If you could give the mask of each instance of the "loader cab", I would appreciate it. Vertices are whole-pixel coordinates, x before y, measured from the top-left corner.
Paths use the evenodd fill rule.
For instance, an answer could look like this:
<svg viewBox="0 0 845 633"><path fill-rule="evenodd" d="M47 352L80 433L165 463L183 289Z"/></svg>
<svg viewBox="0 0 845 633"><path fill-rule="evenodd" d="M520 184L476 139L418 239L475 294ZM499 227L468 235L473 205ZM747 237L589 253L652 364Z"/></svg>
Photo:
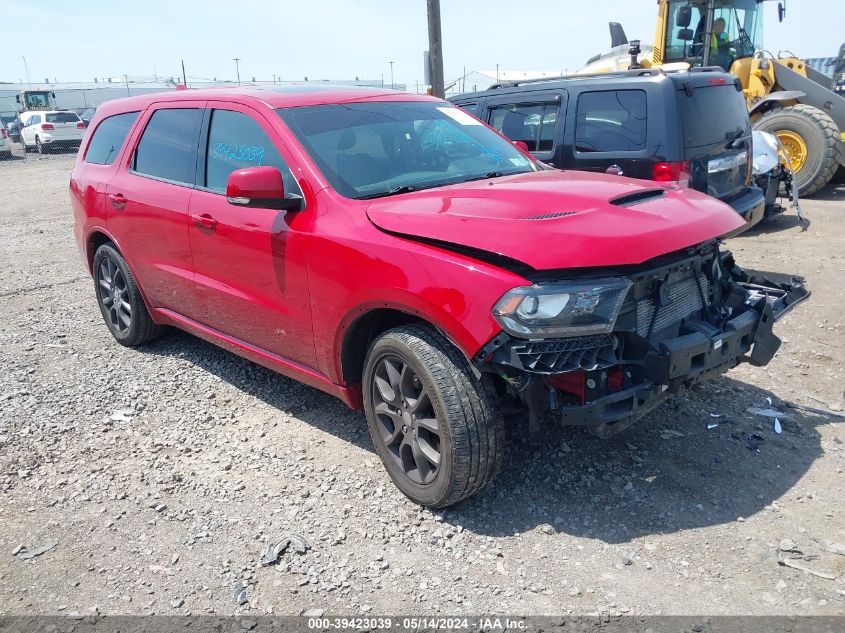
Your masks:
<svg viewBox="0 0 845 633"><path fill-rule="evenodd" d="M729 72L736 61L752 57L755 51L763 48L763 9L759 0L667 0L666 12L661 12L660 20L666 20L663 63L675 63L684 62L696 67L717 65ZM658 24L658 32L664 31L663 25ZM712 16L712 21L707 20Z"/></svg>
<svg viewBox="0 0 845 633"><path fill-rule="evenodd" d="M53 91L41 90L29 90L21 91L16 97L16 101L20 106L20 112L35 110L47 110L55 108L55 94Z"/></svg>

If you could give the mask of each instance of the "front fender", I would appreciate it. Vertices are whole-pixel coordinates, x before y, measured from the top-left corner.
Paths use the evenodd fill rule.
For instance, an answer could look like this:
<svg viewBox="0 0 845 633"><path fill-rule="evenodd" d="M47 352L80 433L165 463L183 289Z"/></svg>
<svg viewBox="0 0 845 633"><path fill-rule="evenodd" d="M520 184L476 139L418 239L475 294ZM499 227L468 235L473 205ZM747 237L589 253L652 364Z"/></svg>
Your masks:
<svg viewBox="0 0 845 633"><path fill-rule="evenodd" d="M761 114L777 104L787 101L794 101L807 96L806 93L799 91L779 91L771 93L757 103L749 112L749 116L753 116L758 113Z"/></svg>

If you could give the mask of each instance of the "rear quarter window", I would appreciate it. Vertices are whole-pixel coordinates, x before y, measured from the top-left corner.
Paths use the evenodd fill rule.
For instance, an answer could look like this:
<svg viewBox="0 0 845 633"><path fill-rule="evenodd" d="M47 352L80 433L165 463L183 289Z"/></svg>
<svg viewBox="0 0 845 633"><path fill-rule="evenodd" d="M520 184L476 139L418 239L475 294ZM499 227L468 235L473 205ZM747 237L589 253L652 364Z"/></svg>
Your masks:
<svg viewBox="0 0 845 633"><path fill-rule="evenodd" d="M195 180L197 155L197 145L202 116L202 110L195 108L157 109L150 119L136 148L133 160L133 170L140 174L184 184L194 184Z"/></svg>
<svg viewBox="0 0 845 633"><path fill-rule="evenodd" d="M552 151L554 146L555 132L560 107L559 103L536 103L532 104L518 104L498 105L491 109L489 117L489 124L512 141L523 141L531 152L547 152Z"/></svg>
<svg viewBox="0 0 845 633"><path fill-rule="evenodd" d="M584 153L601 152L637 151L645 149L647 137L647 93L641 90L619 90L615 91L586 92L579 95L576 118L576 151Z"/></svg>
<svg viewBox="0 0 845 633"><path fill-rule="evenodd" d="M138 112L130 112L109 117L100 122L96 128L87 149L84 160L90 164L111 165L116 158L131 128L138 116Z"/></svg>
<svg viewBox="0 0 845 633"><path fill-rule="evenodd" d="M478 103L466 103L464 104L455 104L459 107L465 111L477 117L478 111Z"/></svg>
<svg viewBox="0 0 845 633"><path fill-rule="evenodd" d="M683 92L679 92L680 105L686 147L695 147L723 143L751 133L745 98L730 82L723 86L707 86L694 89L689 97Z"/></svg>

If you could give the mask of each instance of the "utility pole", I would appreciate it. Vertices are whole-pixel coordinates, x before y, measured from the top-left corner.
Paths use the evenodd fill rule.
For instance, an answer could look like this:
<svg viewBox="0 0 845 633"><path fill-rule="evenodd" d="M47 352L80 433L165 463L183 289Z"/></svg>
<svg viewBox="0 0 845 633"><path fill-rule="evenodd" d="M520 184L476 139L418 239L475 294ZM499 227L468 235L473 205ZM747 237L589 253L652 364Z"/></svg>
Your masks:
<svg viewBox="0 0 845 633"><path fill-rule="evenodd" d="M427 7L429 39L430 69L432 94L437 97L441 98L445 97L443 70L443 59L441 29L440 6L439 0L427 0Z"/></svg>
<svg viewBox="0 0 845 633"><path fill-rule="evenodd" d="M234 63L235 61L236 67L237 81L238 85L241 85L240 77L239 72L239 63L241 60L241 58L233 58Z"/></svg>
<svg viewBox="0 0 845 633"><path fill-rule="evenodd" d="M31 83L30 76L27 63L25 56L22 56L23 63L25 68L25 73L27 81L27 85Z"/></svg>
<svg viewBox="0 0 845 633"><path fill-rule="evenodd" d="M183 75L183 84L187 89L187 82L185 69L184 60L181 60L182 71Z"/></svg>
<svg viewBox="0 0 845 633"><path fill-rule="evenodd" d="M124 77L127 91L127 96L131 96L131 94L129 86L128 75L124 73Z"/></svg>
<svg viewBox="0 0 845 633"><path fill-rule="evenodd" d="M395 89L394 77L393 70L394 65L394 61L389 61L390 68L391 88L391 89Z"/></svg>

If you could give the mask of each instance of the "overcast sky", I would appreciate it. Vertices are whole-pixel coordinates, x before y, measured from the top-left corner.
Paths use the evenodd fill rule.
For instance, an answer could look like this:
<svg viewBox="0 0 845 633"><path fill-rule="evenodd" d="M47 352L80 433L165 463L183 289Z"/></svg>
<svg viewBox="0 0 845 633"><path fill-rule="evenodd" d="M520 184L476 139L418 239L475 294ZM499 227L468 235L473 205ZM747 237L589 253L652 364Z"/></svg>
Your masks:
<svg viewBox="0 0 845 633"><path fill-rule="evenodd" d="M0 20L3 30L0 39L0 81L17 82L26 78L22 57L26 56L31 80L92 81L94 77L128 75L181 75L180 60L184 58L188 77L234 79L234 57L240 57L241 79L271 80L274 73L286 80L323 79L390 79L390 60L394 61L395 82L413 85L423 79L423 52L427 47L426 0L113 0L94 2L39 0L0 0ZM497 63L504 70L576 70L590 57L609 48L608 20L621 21L631 39L653 40L656 11L656 0L532 0L441 0L446 81L472 70L494 69ZM766 47L771 50L790 49L803 58L834 56L845 39L845 0L788 0L787 22L777 23L775 2L767 2Z"/></svg>

